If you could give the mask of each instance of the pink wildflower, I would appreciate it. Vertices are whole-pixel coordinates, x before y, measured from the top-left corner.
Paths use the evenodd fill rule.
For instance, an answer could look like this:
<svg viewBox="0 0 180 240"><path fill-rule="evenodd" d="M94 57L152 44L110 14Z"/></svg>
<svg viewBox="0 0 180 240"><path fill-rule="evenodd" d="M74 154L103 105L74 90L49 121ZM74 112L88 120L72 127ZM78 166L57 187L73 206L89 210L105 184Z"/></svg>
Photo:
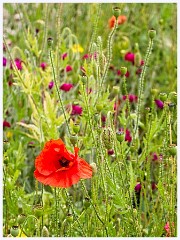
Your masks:
<svg viewBox="0 0 180 240"><path fill-rule="evenodd" d="M67 65L66 68L66 72L68 72L72 71L72 67L69 65Z"/></svg>
<svg viewBox="0 0 180 240"><path fill-rule="evenodd" d="M46 70L47 64L48 63L43 62L40 64L40 66L44 72L45 68Z"/></svg>
<svg viewBox="0 0 180 240"><path fill-rule="evenodd" d="M60 88L62 90L66 92L70 91L71 88L73 88L73 84L69 83L65 83L61 85Z"/></svg>
<svg viewBox="0 0 180 240"><path fill-rule="evenodd" d="M72 115L81 115L83 110L82 111L82 107L79 105L74 105L73 103L72 108L71 116Z"/></svg>

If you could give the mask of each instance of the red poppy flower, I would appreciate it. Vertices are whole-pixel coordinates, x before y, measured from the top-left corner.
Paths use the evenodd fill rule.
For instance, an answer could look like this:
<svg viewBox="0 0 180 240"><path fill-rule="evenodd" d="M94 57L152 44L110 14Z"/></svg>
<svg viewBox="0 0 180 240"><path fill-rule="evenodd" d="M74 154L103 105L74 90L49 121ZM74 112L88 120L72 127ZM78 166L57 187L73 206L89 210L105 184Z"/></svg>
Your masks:
<svg viewBox="0 0 180 240"><path fill-rule="evenodd" d="M121 16L118 16L118 25L120 25L124 23L125 21L126 23L127 17L123 15L119 15ZM116 18L117 17L113 16L109 19L108 24L109 22L109 28L113 28L115 24Z"/></svg>
<svg viewBox="0 0 180 240"><path fill-rule="evenodd" d="M79 149L76 147L74 148L75 154L73 154L66 149L65 145L61 139L56 140L51 140L46 143L40 155L36 158L35 163L36 170L34 171L34 175L36 179L46 185L49 185L55 187L59 187L66 188L71 186L76 183L82 178L84 179L92 177L92 169L90 165L84 160L79 157L78 154Z"/></svg>

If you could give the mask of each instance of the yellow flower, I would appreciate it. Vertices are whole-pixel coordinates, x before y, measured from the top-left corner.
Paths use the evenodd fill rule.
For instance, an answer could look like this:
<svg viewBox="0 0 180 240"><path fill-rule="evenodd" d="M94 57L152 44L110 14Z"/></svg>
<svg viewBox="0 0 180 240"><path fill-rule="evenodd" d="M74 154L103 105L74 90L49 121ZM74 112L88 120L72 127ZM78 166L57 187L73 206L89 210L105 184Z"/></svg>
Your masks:
<svg viewBox="0 0 180 240"><path fill-rule="evenodd" d="M84 50L79 44L75 44L72 46L72 50L74 53L78 52L82 53Z"/></svg>
<svg viewBox="0 0 180 240"><path fill-rule="evenodd" d="M7 138L11 138L13 135L14 134L10 131L7 131L6 136Z"/></svg>

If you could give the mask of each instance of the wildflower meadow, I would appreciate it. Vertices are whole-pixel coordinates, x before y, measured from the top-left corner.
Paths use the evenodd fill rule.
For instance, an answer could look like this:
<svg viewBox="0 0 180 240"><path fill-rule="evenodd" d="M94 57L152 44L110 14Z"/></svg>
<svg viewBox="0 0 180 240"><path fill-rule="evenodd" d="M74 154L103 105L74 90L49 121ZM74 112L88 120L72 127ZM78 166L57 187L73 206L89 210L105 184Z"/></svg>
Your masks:
<svg viewBox="0 0 180 240"><path fill-rule="evenodd" d="M132 3L3 3L3 179L3 237L177 237L177 3Z"/></svg>

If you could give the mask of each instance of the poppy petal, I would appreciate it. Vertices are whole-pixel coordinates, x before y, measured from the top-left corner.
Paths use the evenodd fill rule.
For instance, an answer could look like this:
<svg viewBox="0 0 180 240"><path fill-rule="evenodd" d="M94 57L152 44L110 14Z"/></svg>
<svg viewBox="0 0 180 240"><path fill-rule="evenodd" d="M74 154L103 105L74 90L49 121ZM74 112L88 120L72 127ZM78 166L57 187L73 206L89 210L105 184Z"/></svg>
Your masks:
<svg viewBox="0 0 180 240"><path fill-rule="evenodd" d="M92 176L92 169L90 165L85 161L83 159L79 158L79 167L80 177L83 178L91 178Z"/></svg>

